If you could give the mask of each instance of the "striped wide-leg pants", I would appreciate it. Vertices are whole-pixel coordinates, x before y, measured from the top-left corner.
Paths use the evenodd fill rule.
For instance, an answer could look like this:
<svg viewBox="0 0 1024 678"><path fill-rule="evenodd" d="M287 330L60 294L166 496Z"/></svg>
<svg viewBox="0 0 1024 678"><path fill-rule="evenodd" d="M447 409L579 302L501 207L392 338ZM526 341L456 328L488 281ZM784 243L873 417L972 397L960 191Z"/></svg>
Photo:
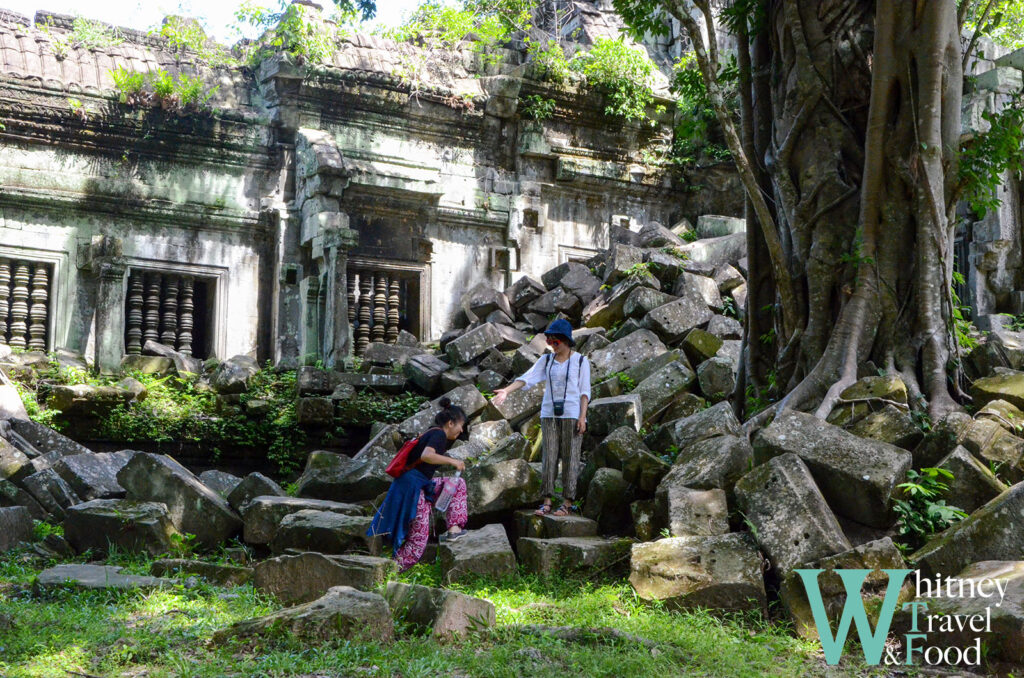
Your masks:
<svg viewBox="0 0 1024 678"><path fill-rule="evenodd" d="M577 418L541 418L541 424L543 447L542 472L542 492L545 497L553 496L559 462L561 462L563 499L573 501L577 500L577 484L582 468L581 459L582 435L576 432Z"/></svg>

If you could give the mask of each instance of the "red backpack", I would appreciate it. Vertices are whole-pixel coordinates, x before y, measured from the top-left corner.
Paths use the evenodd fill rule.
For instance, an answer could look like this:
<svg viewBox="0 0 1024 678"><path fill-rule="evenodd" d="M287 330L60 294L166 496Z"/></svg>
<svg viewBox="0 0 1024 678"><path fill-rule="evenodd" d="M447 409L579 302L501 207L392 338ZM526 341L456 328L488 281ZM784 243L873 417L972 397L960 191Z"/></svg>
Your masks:
<svg viewBox="0 0 1024 678"><path fill-rule="evenodd" d="M387 474L395 478L400 477L408 468L408 456L419 441L418 437L405 442L392 460L388 465L385 470ZM413 467L422 462L418 459L413 465Z"/></svg>

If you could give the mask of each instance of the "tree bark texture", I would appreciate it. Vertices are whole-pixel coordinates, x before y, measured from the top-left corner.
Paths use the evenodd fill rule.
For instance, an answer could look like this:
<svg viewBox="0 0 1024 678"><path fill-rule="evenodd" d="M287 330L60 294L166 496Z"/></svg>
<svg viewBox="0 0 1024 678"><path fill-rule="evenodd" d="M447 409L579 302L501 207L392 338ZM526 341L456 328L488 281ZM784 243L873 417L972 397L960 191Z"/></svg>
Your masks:
<svg viewBox="0 0 1024 678"><path fill-rule="evenodd" d="M901 375L921 408L924 398L933 417L955 407L949 375L955 358L950 293L952 266L953 194L959 138L962 77L960 45L955 3L921 0L765 0L763 30L755 36L740 35L740 66L751 70L741 81L742 131L730 146L750 197L748 330L745 340L746 382L754 386L774 382L785 396L775 408L813 409L824 418L869 359L878 368ZM688 30L716 108L717 46L703 46L694 11L677 0L665 4ZM774 302L776 311L767 319L762 309ZM705 2L696 2L697 9L707 17ZM779 276L779 247L785 270ZM724 128L732 123L720 115Z"/></svg>

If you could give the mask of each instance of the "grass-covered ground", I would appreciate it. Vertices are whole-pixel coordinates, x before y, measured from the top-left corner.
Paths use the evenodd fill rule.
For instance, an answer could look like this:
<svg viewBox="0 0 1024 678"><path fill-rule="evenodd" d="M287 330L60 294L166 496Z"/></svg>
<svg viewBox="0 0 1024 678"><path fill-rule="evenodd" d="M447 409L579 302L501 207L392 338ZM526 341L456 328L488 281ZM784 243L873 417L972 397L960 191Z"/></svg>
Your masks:
<svg viewBox="0 0 1024 678"><path fill-rule="evenodd" d="M0 556L0 675L7 677L130 676L424 676L612 676L634 678L645 676L751 676L866 675L863 667L826 668L818 646L795 639L780 625L771 626L753 617L718 618L702 612L680 613L641 603L627 582L619 580L544 579L523 575L497 580L477 579L454 587L493 602L497 609L497 626L458 642L442 643L402 628L393 645L339 641L315 645L291 637L237 641L221 647L208 643L214 631L233 622L272 611L280 605L250 587L221 588L181 577L179 586L151 592L35 592L31 583L40 570L51 564L23 550ZM616 629L654 643L583 635L570 641L529 632L519 626L532 624ZM435 565L420 564L402 576L402 580L436 586L440 577ZM107 563L125 566L128 573L148 574L150 561L136 556L114 556Z"/></svg>

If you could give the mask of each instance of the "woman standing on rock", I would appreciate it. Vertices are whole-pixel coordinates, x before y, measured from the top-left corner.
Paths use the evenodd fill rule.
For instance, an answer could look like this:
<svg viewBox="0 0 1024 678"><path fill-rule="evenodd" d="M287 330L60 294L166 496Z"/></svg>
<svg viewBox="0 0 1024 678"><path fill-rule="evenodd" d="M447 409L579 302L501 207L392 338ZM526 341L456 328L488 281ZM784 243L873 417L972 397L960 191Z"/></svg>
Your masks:
<svg viewBox="0 0 1024 678"><path fill-rule="evenodd" d="M468 519L466 482L461 478L444 478L437 481L433 480L434 474L441 465L451 465L461 472L466 467L463 461L445 456L449 443L461 435L467 422L466 413L447 398L440 400L441 409L435 417L435 424L421 436L407 457L406 469L391 485L382 506L377 511L367 532L368 536L382 535L392 543L394 557L402 572L420 561L429 538L431 507L446 486L453 495L444 514L448 531L440 536L440 541L453 541L464 535L464 528Z"/></svg>
<svg viewBox="0 0 1024 678"><path fill-rule="evenodd" d="M586 432L587 410L590 397L590 362L585 356L573 352L572 326L564 318L553 321L544 333L553 353L544 355L524 374L507 387L496 390L493 402L500 406L510 393L524 387L530 388L544 382L545 388L541 410L541 428L543 445L542 481L543 503L536 511L537 515L551 514L557 468L561 461L563 497L562 506L552 514L560 517L570 514L577 499L577 483L581 468L581 454L582 436Z"/></svg>

